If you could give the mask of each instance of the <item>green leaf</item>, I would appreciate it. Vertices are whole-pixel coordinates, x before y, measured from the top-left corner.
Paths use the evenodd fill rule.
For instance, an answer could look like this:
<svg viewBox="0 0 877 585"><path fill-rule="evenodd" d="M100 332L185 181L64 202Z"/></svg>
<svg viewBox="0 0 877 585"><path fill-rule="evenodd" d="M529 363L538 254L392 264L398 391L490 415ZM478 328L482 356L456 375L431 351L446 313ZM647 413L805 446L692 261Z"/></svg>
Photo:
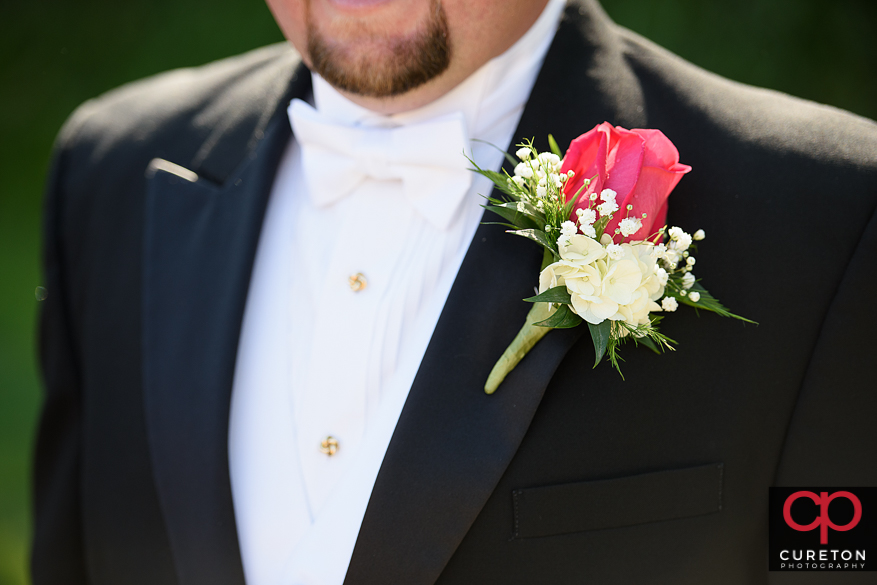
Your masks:
<svg viewBox="0 0 877 585"><path fill-rule="evenodd" d="M548 140L551 151L556 155L561 158L563 158L563 154L552 134L548 134Z"/></svg>
<svg viewBox="0 0 877 585"><path fill-rule="evenodd" d="M678 302L695 308L713 312L721 316L733 318L757 325L759 323L732 313L725 307L714 297L698 282L688 290L684 297L675 291L669 291L668 294L676 298ZM692 292L698 292L701 298L696 302L692 301L688 296Z"/></svg>
<svg viewBox="0 0 877 585"><path fill-rule="evenodd" d="M488 145L501 152L502 152L507 161L511 164L512 167L516 166L520 161L507 152L500 148L496 145L488 141L474 138L470 140L473 142L479 142Z"/></svg>
<svg viewBox="0 0 877 585"><path fill-rule="evenodd" d="M595 350L595 356L594 368L598 365L603 357L609 344L611 333L611 321L607 319L597 325L589 323L588 324Z"/></svg>
<svg viewBox="0 0 877 585"><path fill-rule="evenodd" d="M497 207L510 210L515 213L523 215L531 219L536 229L544 229L546 221L545 214L526 201L511 201L507 202L491 202L486 208L490 209ZM521 226L522 229L531 226Z"/></svg>
<svg viewBox="0 0 877 585"><path fill-rule="evenodd" d="M478 168L470 169L470 170L488 178L492 181L497 189L506 194L512 196L518 196L509 186L508 181L509 177L503 173L490 170L485 170Z"/></svg>
<svg viewBox="0 0 877 585"><path fill-rule="evenodd" d="M524 237L538 243L550 251L556 256L557 254L555 247L555 243L550 240L546 233L540 230L532 229L520 229L518 230L510 230L506 233L510 233Z"/></svg>
<svg viewBox="0 0 877 585"><path fill-rule="evenodd" d="M571 304L571 296L565 285L560 285L562 286L555 287L535 296L523 299L526 302L542 302L564 304Z"/></svg>
<svg viewBox="0 0 877 585"><path fill-rule="evenodd" d="M559 328L571 328L580 324L583 320L571 310L568 305L562 304L551 316L544 320L533 324L542 327Z"/></svg>
<svg viewBox="0 0 877 585"><path fill-rule="evenodd" d="M594 227L596 234L596 240L599 242L607 225L610 220L610 216L603 216L595 222Z"/></svg>
<svg viewBox="0 0 877 585"><path fill-rule="evenodd" d="M512 223L514 228L519 229L540 229L544 224L540 226L537 220L533 218L528 214L517 209L515 202L498 205L488 205L483 207L502 217Z"/></svg>
<svg viewBox="0 0 877 585"><path fill-rule="evenodd" d="M645 336L640 338L635 338L634 341L637 344L641 344L643 345L657 354L660 354L661 352L656 345L648 336Z"/></svg>
<svg viewBox="0 0 877 585"><path fill-rule="evenodd" d="M472 166L469 170L486 177L492 181L497 189L506 194L515 197L519 196L509 187L508 181L509 177L507 174L481 168L474 160L464 153L464 155Z"/></svg>

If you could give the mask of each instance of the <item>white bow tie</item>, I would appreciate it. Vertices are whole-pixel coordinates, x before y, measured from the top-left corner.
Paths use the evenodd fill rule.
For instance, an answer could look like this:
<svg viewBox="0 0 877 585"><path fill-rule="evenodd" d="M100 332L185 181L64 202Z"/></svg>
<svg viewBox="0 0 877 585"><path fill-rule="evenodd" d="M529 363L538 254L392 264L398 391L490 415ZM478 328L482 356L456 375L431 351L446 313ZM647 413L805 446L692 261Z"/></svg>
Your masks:
<svg viewBox="0 0 877 585"><path fill-rule="evenodd" d="M321 207L330 205L349 194L367 178L382 180L401 180L406 198L421 215L436 227L443 230L449 226L472 181L472 174L463 153L468 145L465 124L462 114L455 114L424 123L392 128L346 126L327 119L307 103L297 99L290 104L288 112L295 137L301 148L305 178L312 200Z"/></svg>

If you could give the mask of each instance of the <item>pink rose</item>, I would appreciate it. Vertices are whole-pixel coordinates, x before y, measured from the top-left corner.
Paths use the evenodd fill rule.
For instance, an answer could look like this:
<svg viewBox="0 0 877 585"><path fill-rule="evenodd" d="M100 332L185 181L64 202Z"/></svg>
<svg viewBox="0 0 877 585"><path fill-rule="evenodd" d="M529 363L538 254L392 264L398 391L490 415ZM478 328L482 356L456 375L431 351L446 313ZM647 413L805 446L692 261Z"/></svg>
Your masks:
<svg viewBox="0 0 877 585"><path fill-rule="evenodd" d="M620 221L626 217L636 217L641 219L643 227L629 238L633 240L643 240L665 225L667 210L667 198L682 176L691 170L690 166L679 163L678 151L669 139L659 130L639 129L627 130L604 122L572 141L563 161L562 172L573 170L576 175L563 187L567 200L576 194L586 179L595 177L576 203L571 220L576 221L575 209L588 207L590 194L596 193L598 197L593 206L601 203L599 195L605 189L616 191L616 202L619 207L603 232L613 236ZM634 207L627 211L628 204Z"/></svg>

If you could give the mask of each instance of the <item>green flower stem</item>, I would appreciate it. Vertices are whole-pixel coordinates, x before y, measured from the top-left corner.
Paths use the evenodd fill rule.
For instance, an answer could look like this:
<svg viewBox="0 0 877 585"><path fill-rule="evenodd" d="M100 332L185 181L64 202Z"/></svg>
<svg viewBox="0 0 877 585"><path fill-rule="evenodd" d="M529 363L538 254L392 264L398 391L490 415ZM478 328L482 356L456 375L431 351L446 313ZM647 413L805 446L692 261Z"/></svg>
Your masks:
<svg viewBox="0 0 877 585"><path fill-rule="evenodd" d="M493 394L505 378L517 365L526 354L534 347L537 342L553 328L537 326L533 324L547 319L553 312L548 303L539 302L534 304L527 316L525 323L509 346L494 366L487 380L484 389L487 394Z"/></svg>

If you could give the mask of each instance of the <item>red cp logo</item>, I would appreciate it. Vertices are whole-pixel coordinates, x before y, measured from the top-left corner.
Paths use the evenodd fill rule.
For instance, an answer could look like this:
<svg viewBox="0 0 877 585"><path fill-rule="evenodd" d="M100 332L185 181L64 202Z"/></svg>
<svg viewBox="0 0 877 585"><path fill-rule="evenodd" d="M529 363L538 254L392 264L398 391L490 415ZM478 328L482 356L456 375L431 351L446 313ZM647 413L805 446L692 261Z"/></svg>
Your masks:
<svg viewBox="0 0 877 585"><path fill-rule="evenodd" d="M784 519L788 526L798 531L811 531L818 526L820 530L820 544L827 545L827 536L829 527L837 531L849 531L859 523L862 515L862 507L859 499L853 494L847 491L841 491L835 492L830 495L826 492L820 492L819 496L812 492L806 491L799 491L790 495L784 503L783 512ZM820 514L812 523L802 526L793 520L791 514L791 507L795 500L802 497L810 499L820 507ZM829 514L829 505L835 498L846 498L851 502L854 508L854 514L852 520L844 526L839 526L830 521Z"/></svg>

